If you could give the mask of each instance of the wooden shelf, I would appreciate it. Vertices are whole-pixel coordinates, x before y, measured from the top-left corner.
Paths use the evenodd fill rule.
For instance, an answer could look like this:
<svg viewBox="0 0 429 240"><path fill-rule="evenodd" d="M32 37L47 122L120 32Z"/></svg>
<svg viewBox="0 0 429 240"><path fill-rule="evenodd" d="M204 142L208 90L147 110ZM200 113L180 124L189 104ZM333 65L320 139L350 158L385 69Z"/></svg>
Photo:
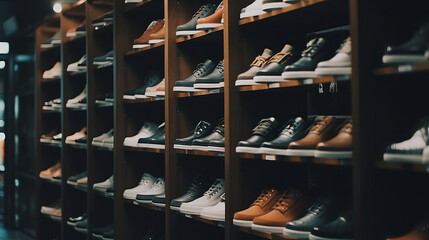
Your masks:
<svg viewBox="0 0 429 240"><path fill-rule="evenodd" d="M68 146L72 148L81 149L87 149L87 145L86 143L82 144L84 143L65 143L67 147Z"/></svg>
<svg viewBox="0 0 429 240"><path fill-rule="evenodd" d="M60 83L61 81L61 77L57 77L57 78L44 79L43 78L41 82L44 83L51 83L55 82L56 83Z"/></svg>
<svg viewBox="0 0 429 240"><path fill-rule="evenodd" d="M165 42L161 42L157 43L147 47L135 49L130 50L125 53L125 56L136 56L144 52L145 52L156 49L164 48L165 44Z"/></svg>
<svg viewBox="0 0 429 240"><path fill-rule="evenodd" d="M62 145L61 141L60 141L44 142L40 141L41 145L44 146L48 146L60 148L62 147Z"/></svg>
<svg viewBox="0 0 429 240"><path fill-rule="evenodd" d="M124 10L124 14L126 14L140 9L144 7L150 3L152 3L154 1L159 1L157 0L144 0L144 1L136 3L127 3L129 6Z"/></svg>
<svg viewBox="0 0 429 240"><path fill-rule="evenodd" d="M272 89L285 88L301 86L311 85L323 83L328 83L344 81L350 81L351 77L352 76L327 76L325 77L321 77L313 79L294 80L290 80L286 82L277 83L263 84L244 86L237 86L241 92L257 91L264 90Z"/></svg>
<svg viewBox="0 0 429 240"><path fill-rule="evenodd" d="M70 7L63 10L62 13L67 16L74 17L85 17L85 6L86 0L81 0L71 5Z"/></svg>
<svg viewBox="0 0 429 240"><path fill-rule="evenodd" d="M173 211L180 215L187 218L193 219L197 221L205 223L211 225L221 227L223 228L224 226L224 222L220 221L215 221L207 219L205 219L197 215L185 214L181 213L178 211Z"/></svg>
<svg viewBox="0 0 429 240"><path fill-rule="evenodd" d="M77 77L86 77L87 71L88 70L84 70L82 71L72 72L71 71L70 76Z"/></svg>
<svg viewBox="0 0 429 240"><path fill-rule="evenodd" d="M404 162L391 162L381 161L377 161L376 160L375 165L377 169L393 170L400 171L407 171L425 173L429 173L429 165L427 164L420 163Z"/></svg>
<svg viewBox="0 0 429 240"><path fill-rule="evenodd" d="M145 152L156 153L165 153L165 150L163 149L156 149L148 148L134 147L124 146L124 150L127 151Z"/></svg>
<svg viewBox="0 0 429 240"><path fill-rule="evenodd" d="M62 112L61 109L57 109L56 107L56 109L44 110L42 108L42 113L61 113Z"/></svg>
<svg viewBox="0 0 429 240"><path fill-rule="evenodd" d="M178 36L176 39L176 43L180 43L189 41L195 39L203 38L207 36L214 36L210 34L215 34L215 33L219 35L219 37L222 37L223 29L224 31L224 27L223 25L213 29L207 30L191 35L185 36Z"/></svg>
<svg viewBox="0 0 429 240"><path fill-rule="evenodd" d="M47 48L41 48L41 54L52 53L60 54L59 53L59 52L61 49L61 44L56 44L51 47Z"/></svg>
<svg viewBox="0 0 429 240"><path fill-rule="evenodd" d="M223 95L224 89L222 88L218 88L216 89L208 90L204 90L196 92L176 92L178 98L185 98L189 97L200 96L211 95L218 94L222 93Z"/></svg>
<svg viewBox="0 0 429 240"><path fill-rule="evenodd" d="M69 186L74 189L85 192L89 191L88 190L87 185L79 184L75 185L67 184Z"/></svg>
<svg viewBox="0 0 429 240"><path fill-rule="evenodd" d="M38 177L42 180L42 181L56 185L61 186L61 179L52 179L54 178L48 179Z"/></svg>
<svg viewBox="0 0 429 240"><path fill-rule="evenodd" d="M285 236L281 234L274 234L266 232L261 232L253 230L249 227L238 227L238 229L242 232L244 232L261 238L275 240L296 240L299 238L292 238Z"/></svg>
<svg viewBox="0 0 429 240"><path fill-rule="evenodd" d="M262 21L262 20L289 13L290 12L305 8L311 6L319 4L330 1L331 0L305 0L297 3L291 5L291 6L280 9L274 10L264 14L257 16L243 19L239 20L239 25L245 25L251 23Z"/></svg>
<svg viewBox="0 0 429 240"><path fill-rule="evenodd" d="M132 99L123 99L123 103L126 104L133 104L149 102L164 101L165 99L165 97L152 97L148 98L143 98L131 100Z"/></svg>
<svg viewBox="0 0 429 240"><path fill-rule="evenodd" d="M191 150L179 149L175 149L176 153L179 154L193 155L204 156L209 156L224 157L226 153L222 152L209 151Z"/></svg>
<svg viewBox="0 0 429 240"><path fill-rule="evenodd" d="M286 156L276 155L256 154L241 153L239 154L241 158L250 159L256 159L270 161L294 162L297 163L309 163L321 165L346 166L352 166L353 164L353 160L351 159L347 159L325 158L306 157L294 156Z"/></svg>
<svg viewBox="0 0 429 240"><path fill-rule="evenodd" d="M102 146L104 147L100 146L92 145L93 148L98 150L107 151L114 151L114 150L113 146L112 148L110 147L106 147Z"/></svg>
<svg viewBox="0 0 429 240"><path fill-rule="evenodd" d="M406 64L395 66L389 66L376 69L375 68L374 74L378 76L392 75L401 74L413 73L424 72L429 72L429 63L421 63L417 64Z"/></svg>
<svg viewBox="0 0 429 240"><path fill-rule="evenodd" d="M136 200L124 199L125 202L129 204L131 204L148 209L160 212L165 212L165 208L164 207L160 207L153 205L149 203L140 203L137 201Z"/></svg>
<svg viewBox="0 0 429 240"><path fill-rule="evenodd" d="M113 1L109 0L94 0L90 3L93 5L100 6L112 6L113 8Z"/></svg>

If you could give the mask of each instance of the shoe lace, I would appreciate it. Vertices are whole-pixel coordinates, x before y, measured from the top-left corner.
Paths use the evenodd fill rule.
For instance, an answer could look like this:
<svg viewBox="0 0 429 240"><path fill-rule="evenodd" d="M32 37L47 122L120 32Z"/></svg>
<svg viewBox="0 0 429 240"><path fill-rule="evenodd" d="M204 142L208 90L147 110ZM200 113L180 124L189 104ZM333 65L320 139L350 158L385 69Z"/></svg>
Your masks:
<svg viewBox="0 0 429 240"><path fill-rule="evenodd" d="M226 195L224 192L221 196L221 202L225 202L226 200Z"/></svg>
<svg viewBox="0 0 429 240"><path fill-rule="evenodd" d="M261 194L252 204L252 206L254 205L259 206L263 206L267 203L270 198L269 198L273 192L273 190L264 190Z"/></svg>
<svg viewBox="0 0 429 240"><path fill-rule="evenodd" d="M222 8L223 10L223 1L221 1L221 2L218 6L216 10L217 11L221 10Z"/></svg>
<svg viewBox="0 0 429 240"><path fill-rule="evenodd" d="M204 130L210 127L210 123L204 121L200 121L193 131L191 132L194 133L197 135L200 135Z"/></svg>
<svg viewBox="0 0 429 240"><path fill-rule="evenodd" d="M281 133L284 134L291 136L293 135L293 134L296 130L301 125L300 122L291 120L291 121L287 123L286 127L283 129Z"/></svg>
<svg viewBox="0 0 429 240"><path fill-rule="evenodd" d="M251 68L252 66L261 67L267 62L268 58L263 57L259 55L255 58L255 60L250 64Z"/></svg>
<svg viewBox="0 0 429 240"><path fill-rule="evenodd" d="M318 39L319 38L314 38L307 43L306 48L302 53L302 57L307 57L311 58L312 57L316 54L317 54L321 46L320 44L316 44Z"/></svg>
<svg viewBox="0 0 429 240"><path fill-rule="evenodd" d="M164 180L162 179L157 179L155 183L153 184L151 188L155 190L162 188L164 185Z"/></svg>
<svg viewBox="0 0 429 240"><path fill-rule="evenodd" d="M201 6L197 12L193 15L191 19L196 18L194 17L198 18L201 18L203 15L203 13L207 13L208 11L208 5L205 5Z"/></svg>
<svg viewBox="0 0 429 240"><path fill-rule="evenodd" d="M293 203L299 196L299 195L300 194L289 191L284 192L273 208L282 212L286 211L291 207Z"/></svg>
<svg viewBox="0 0 429 240"><path fill-rule="evenodd" d="M343 127L341 130L341 132L352 133L352 120L349 120Z"/></svg>
<svg viewBox="0 0 429 240"><path fill-rule="evenodd" d="M222 122L222 123L217 126L216 126L214 131L217 132L223 136L224 136L225 128L224 122Z"/></svg>
<svg viewBox="0 0 429 240"><path fill-rule="evenodd" d="M264 136L265 136L269 134L271 130L274 126L273 121L272 123L271 119L262 119L258 124L252 131L254 134L258 134Z"/></svg>
<svg viewBox="0 0 429 240"><path fill-rule="evenodd" d="M285 52L287 53L281 52L280 52L276 54L269 59L268 64L271 63L279 63L287 56L291 55L291 52Z"/></svg>
<svg viewBox="0 0 429 240"><path fill-rule="evenodd" d="M325 129L328 123L326 117L321 117L323 118L318 119L315 124L311 129L310 132L318 134L324 130L322 129Z"/></svg>
<svg viewBox="0 0 429 240"><path fill-rule="evenodd" d="M339 49L338 48L337 53L345 53L350 54L352 51L352 46L351 37L348 37L341 45Z"/></svg>
<svg viewBox="0 0 429 240"><path fill-rule="evenodd" d="M207 67L207 66L203 64L205 63L199 63L196 68L192 73L193 76L198 77L202 75Z"/></svg>
<svg viewBox="0 0 429 240"><path fill-rule="evenodd" d="M222 73L224 72L224 60L223 60L219 62L215 68L215 70L217 70Z"/></svg>
<svg viewBox="0 0 429 240"><path fill-rule="evenodd" d="M150 30L151 29L156 25L157 21L152 21L149 26L148 26L146 30Z"/></svg>
<svg viewBox="0 0 429 240"><path fill-rule="evenodd" d="M200 186L199 188L200 183L194 182L193 182L189 188L187 192L187 195L192 195L200 190Z"/></svg>
<svg viewBox="0 0 429 240"><path fill-rule="evenodd" d="M208 198L211 198L223 188L223 182L219 180L216 180L214 184L210 187L210 189L205 192L204 195L205 196Z"/></svg>
<svg viewBox="0 0 429 240"><path fill-rule="evenodd" d="M144 174L140 182L140 185L146 185L150 182L151 178L151 177L145 174Z"/></svg>
<svg viewBox="0 0 429 240"><path fill-rule="evenodd" d="M165 123L162 123L158 128L158 132L161 133L165 133Z"/></svg>
<svg viewBox="0 0 429 240"><path fill-rule="evenodd" d="M323 209L325 205L321 202L317 201L319 202L315 202L309 209L308 212L309 214L313 214L315 216L319 214Z"/></svg>

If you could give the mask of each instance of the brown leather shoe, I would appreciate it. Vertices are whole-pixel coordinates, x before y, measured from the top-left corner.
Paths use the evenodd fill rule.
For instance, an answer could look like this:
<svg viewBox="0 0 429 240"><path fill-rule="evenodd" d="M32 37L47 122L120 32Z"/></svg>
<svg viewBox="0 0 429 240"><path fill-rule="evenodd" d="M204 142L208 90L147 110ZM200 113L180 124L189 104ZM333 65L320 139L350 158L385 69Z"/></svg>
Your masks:
<svg viewBox="0 0 429 240"><path fill-rule="evenodd" d="M284 192L271 211L261 216L254 218L251 226L253 230L264 232L277 233L282 233L284 226L289 222L301 217L306 214L307 209L309 206L309 199L302 193L296 189L291 188L284 191Z"/></svg>
<svg viewBox="0 0 429 240"><path fill-rule="evenodd" d="M61 168L61 165L59 161L58 163L57 163L49 168L45 170L40 172L39 175L40 178L47 179L51 179L56 171Z"/></svg>
<svg viewBox="0 0 429 240"><path fill-rule="evenodd" d="M285 155L290 156L314 156L314 152L318 143L329 140L334 137L337 131L338 121L335 117L331 116L320 116L315 122L307 135L302 139L291 143L286 151L285 150Z"/></svg>
<svg viewBox="0 0 429 240"><path fill-rule="evenodd" d="M63 209L59 208L55 210L54 210L51 215L51 217L57 220L61 220L62 214L62 210Z"/></svg>
<svg viewBox="0 0 429 240"><path fill-rule="evenodd" d="M150 97L156 97L157 95L156 93L158 88L162 85L165 86L165 77L160 83L152 87L150 87L146 88L145 95L145 96Z"/></svg>
<svg viewBox="0 0 429 240"><path fill-rule="evenodd" d="M215 28L222 25L222 20L224 11L223 2L223 0L219 5L217 9L213 14L203 18L199 19L198 18L196 29L210 29Z"/></svg>
<svg viewBox="0 0 429 240"><path fill-rule="evenodd" d="M165 29L166 31L165 24L160 30L152 34L150 34L149 39L149 44L155 44L161 42L163 42L165 39Z"/></svg>
<svg viewBox="0 0 429 240"><path fill-rule="evenodd" d="M348 120L346 123L336 136L330 140L324 142L320 142L317 146L315 153L314 152L315 157L328 158L352 158L352 120Z"/></svg>
<svg viewBox="0 0 429 240"><path fill-rule="evenodd" d="M389 238L386 240L429 240L429 221L425 220L427 221L423 221L416 226L412 231L405 235L400 237L394 238Z"/></svg>
<svg viewBox="0 0 429 240"><path fill-rule="evenodd" d="M158 19L160 20L152 21L151 23L147 28L146 30L139 38L134 40L134 43L133 48L141 48L149 46L149 39L150 35L159 31L164 25L164 20L162 19Z"/></svg>
<svg viewBox="0 0 429 240"><path fill-rule="evenodd" d="M161 83L156 90L156 95L159 96L165 96L165 81L162 81Z"/></svg>
<svg viewBox="0 0 429 240"><path fill-rule="evenodd" d="M85 177L77 180L77 184L79 184L86 185L88 182L88 177Z"/></svg>
<svg viewBox="0 0 429 240"><path fill-rule="evenodd" d="M260 195L249 208L235 213L234 215L233 222L234 225L246 227L251 227L254 218L265 214L272 210L273 207L280 198L281 194L275 189L273 188L268 190L264 190Z"/></svg>
<svg viewBox="0 0 429 240"><path fill-rule="evenodd" d="M63 169L59 168L53 173L52 178L57 179L61 179L62 175L62 170Z"/></svg>
<svg viewBox="0 0 429 240"><path fill-rule="evenodd" d="M58 131L57 130L53 130L48 133L42 135L40 139L40 142L51 142L53 140L53 136L57 135L58 133Z"/></svg>

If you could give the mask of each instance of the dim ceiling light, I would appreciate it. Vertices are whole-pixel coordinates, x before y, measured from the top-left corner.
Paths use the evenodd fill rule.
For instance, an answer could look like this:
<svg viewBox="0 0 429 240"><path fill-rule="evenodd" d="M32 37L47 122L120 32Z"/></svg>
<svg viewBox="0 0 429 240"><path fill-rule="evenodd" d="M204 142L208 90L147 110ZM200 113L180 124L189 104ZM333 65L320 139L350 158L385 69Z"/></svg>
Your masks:
<svg viewBox="0 0 429 240"><path fill-rule="evenodd" d="M53 8L54 12L59 13L62 11L62 7L61 3L57 2L53 5Z"/></svg>

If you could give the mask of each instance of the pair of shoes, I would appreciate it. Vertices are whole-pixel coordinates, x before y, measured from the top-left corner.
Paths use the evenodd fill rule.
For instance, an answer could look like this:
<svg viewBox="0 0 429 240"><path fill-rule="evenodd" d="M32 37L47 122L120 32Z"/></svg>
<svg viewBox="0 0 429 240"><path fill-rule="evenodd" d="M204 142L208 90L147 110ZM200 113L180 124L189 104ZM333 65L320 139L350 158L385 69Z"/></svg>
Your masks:
<svg viewBox="0 0 429 240"><path fill-rule="evenodd" d="M113 175L109 177L109 178L102 182L96 183L93 186L93 190L101 193L105 195L106 196L113 196L113 191L112 191L114 187L114 177Z"/></svg>
<svg viewBox="0 0 429 240"><path fill-rule="evenodd" d="M224 128L225 130L224 122L223 118L219 120L219 121L216 127L213 125L205 121L200 121L195 128L190 136L184 138L180 138L175 140L174 149L200 150L207 150L211 151L224 152L225 150L224 143L225 145Z"/></svg>
<svg viewBox="0 0 429 240"><path fill-rule="evenodd" d="M43 72L42 78L45 79L52 79L59 78L63 75L62 74L61 62L56 62L54 66L50 69Z"/></svg>
<svg viewBox="0 0 429 240"><path fill-rule="evenodd" d="M175 82L173 89L173 91L184 92L191 92L200 91L206 89L220 88L224 87L224 62L222 59L216 66L214 62L208 59L203 63L198 64L196 68L190 76L184 80L180 80Z"/></svg>
<svg viewBox="0 0 429 240"><path fill-rule="evenodd" d="M111 51L110 51L104 55L103 56L95 57L93 61L93 64L99 67L100 67L113 64L114 56L113 50Z"/></svg>
<svg viewBox="0 0 429 240"><path fill-rule="evenodd" d="M43 214L50 216L59 209L61 209L61 201L59 200L51 204L44 206L42 206L40 212Z"/></svg>
<svg viewBox="0 0 429 240"><path fill-rule="evenodd" d="M96 30L99 28L107 26L113 24L113 19L114 21L113 15L113 11L109 11L102 16L93 20L92 23L92 25L95 29Z"/></svg>
<svg viewBox="0 0 429 240"><path fill-rule="evenodd" d="M289 1L291 0L255 0L254 2L242 9L240 15L240 19L252 17L260 15L272 10L279 9L290 6L291 4L292 3L299 2L299 0Z"/></svg>
<svg viewBox="0 0 429 240"><path fill-rule="evenodd" d="M216 8L216 5L212 3L207 3L209 4L202 5L187 23L178 26L176 32L176 36L186 36L198 33L203 31L208 25L206 25L201 28L201 24L214 24L221 23L221 19L219 19L219 13L222 18L223 10L223 3L220 4L218 8ZM200 19L200 29L197 29L198 22Z"/></svg>
<svg viewBox="0 0 429 240"><path fill-rule="evenodd" d="M84 127L79 131L77 132L72 135L66 137L65 142L68 144L73 144L77 142L77 140L81 139L86 138L86 133L87 129L88 128Z"/></svg>
<svg viewBox="0 0 429 240"><path fill-rule="evenodd" d="M51 143L54 141L54 136L58 134L58 130L54 129L50 131L49 132L42 135L41 134L40 141L40 142Z"/></svg>
<svg viewBox="0 0 429 240"><path fill-rule="evenodd" d="M147 28L143 34L138 38L134 40L133 50L134 49L142 48L146 47L151 46L151 44L162 42L165 40L165 21L162 19L157 19L159 20L152 21Z"/></svg>
<svg viewBox="0 0 429 240"><path fill-rule="evenodd" d="M123 197L125 198L137 201L139 203L148 204L152 204L159 207L165 207L165 181L163 177L156 178L151 175L147 173L144 173L140 181L139 185L133 188L124 191Z"/></svg>
<svg viewBox="0 0 429 240"><path fill-rule="evenodd" d="M144 95L147 97L164 97L165 95L165 77L161 82L156 85L152 87L147 87Z"/></svg>
<svg viewBox="0 0 429 240"><path fill-rule="evenodd" d="M73 28L68 30L66 34L66 37L70 37L73 38L86 35L86 22L85 20L82 22L77 26Z"/></svg>
<svg viewBox="0 0 429 240"><path fill-rule="evenodd" d="M143 80L143 84L139 87L135 89L126 91L123 97L123 99L127 99L132 100L138 99L149 98L149 96L146 96L146 92L147 88L154 87L156 86L158 88L154 91L162 91L157 89L162 87L163 76L156 72L151 72L145 75L145 76Z"/></svg>
<svg viewBox="0 0 429 240"><path fill-rule="evenodd" d="M87 57L85 53L77 62L74 62L68 65L67 68L67 72L77 72L86 71L87 69Z"/></svg>
<svg viewBox="0 0 429 240"><path fill-rule="evenodd" d="M42 43L40 47L43 48L50 48L61 44L61 32L57 32L49 39L43 42Z"/></svg>
<svg viewBox="0 0 429 240"><path fill-rule="evenodd" d="M107 132L102 134L99 136L93 138L92 143L93 146L105 147L109 148L113 148L114 138L114 129L112 129Z"/></svg>
<svg viewBox="0 0 429 240"><path fill-rule="evenodd" d="M310 203L310 198L296 188L287 188L282 194L272 187L270 190L264 190L249 208L234 214L233 223L234 225L246 227L251 227L253 230L272 233L282 233L284 227L287 223L303 216Z"/></svg>
<svg viewBox="0 0 429 240"><path fill-rule="evenodd" d="M69 177L67 180L67 184L73 185L76 186L78 185L78 183L82 184L86 181L82 180L85 178L87 179L87 175L88 175L87 171L83 171L85 172L82 172L73 176Z"/></svg>
<svg viewBox="0 0 429 240"><path fill-rule="evenodd" d="M94 228L92 232L92 236L98 239L109 240L113 240L114 238L114 224L109 224L107 225L102 227L96 228Z"/></svg>
<svg viewBox="0 0 429 240"><path fill-rule="evenodd" d="M133 136L125 138L123 144L125 146L133 147L137 147L138 142L140 138L148 138L156 134L158 127L158 125L154 123L149 122L145 122L137 134Z"/></svg>
<svg viewBox="0 0 429 240"><path fill-rule="evenodd" d="M44 110L48 110L46 111L52 110L50 111L54 110L58 110L62 108L61 102L61 98L57 98L50 100L46 102L44 102L44 104L42 108Z"/></svg>
<svg viewBox="0 0 429 240"><path fill-rule="evenodd" d="M62 174L61 173L61 164L62 163L58 162L56 164L52 166L47 169L40 172L39 175L40 178L48 180L61 179Z"/></svg>
<svg viewBox="0 0 429 240"><path fill-rule="evenodd" d="M83 108L87 107L87 101L86 103L87 95L87 83L84 88L80 94L79 94L75 97L71 99L67 100L66 107L69 108Z"/></svg>
<svg viewBox="0 0 429 240"><path fill-rule="evenodd" d="M271 154L293 156L300 156L346 158L352 158L352 120L347 120L343 122L332 116L322 116L317 118L308 130L309 123L300 117L290 119L286 125L281 129L280 134L276 135L279 129L277 120L273 117L261 120L257 126L252 131L252 136L248 139L244 141L240 141L236 149L236 153ZM338 130L339 127L343 127L339 131Z"/></svg>
<svg viewBox="0 0 429 240"><path fill-rule="evenodd" d="M160 149L165 149L165 122L158 126L155 132L152 136L139 138L137 143L137 147L145 148Z"/></svg>
<svg viewBox="0 0 429 240"><path fill-rule="evenodd" d="M77 223L86 219L87 218L87 214L85 213L82 214L76 217L72 217L68 218L67 223L70 226L75 227Z"/></svg>

